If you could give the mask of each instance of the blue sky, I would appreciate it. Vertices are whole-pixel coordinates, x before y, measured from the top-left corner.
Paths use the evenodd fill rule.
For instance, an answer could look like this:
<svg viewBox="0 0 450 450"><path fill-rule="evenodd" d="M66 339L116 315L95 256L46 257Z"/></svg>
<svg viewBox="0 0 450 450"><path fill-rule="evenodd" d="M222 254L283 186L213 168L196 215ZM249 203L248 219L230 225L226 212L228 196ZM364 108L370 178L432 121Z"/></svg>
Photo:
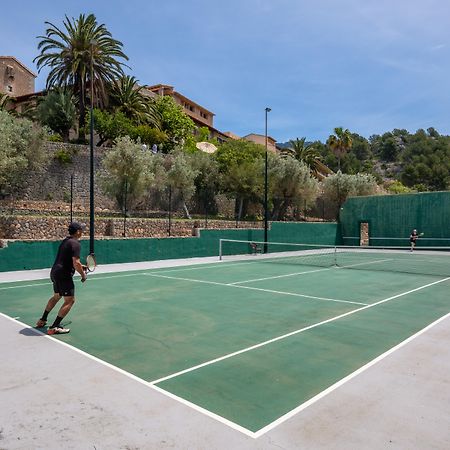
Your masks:
<svg viewBox="0 0 450 450"><path fill-rule="evenodd" d="M14 56L35 71L33 60L37 53L37 36L45 33L45 20L61 26L65 14L72 17L91 12L124 44L124 51L129 57L130 72L143 84L169 83L178 91L215 113L215 127L223 131L231 131L241 136L251 133L264 134L264 108L271 107L268 122L269 134L281 143L297 137L325 140L338 125L367 137L397 128L405 128L411 132L433 126L443 134L450 134L450 2L439 0L233 0L168 0L88 1L21 0L3 3L0 33L0 54ZM36 81L37 90L45 87L46 75L43 70Z"/></svg>

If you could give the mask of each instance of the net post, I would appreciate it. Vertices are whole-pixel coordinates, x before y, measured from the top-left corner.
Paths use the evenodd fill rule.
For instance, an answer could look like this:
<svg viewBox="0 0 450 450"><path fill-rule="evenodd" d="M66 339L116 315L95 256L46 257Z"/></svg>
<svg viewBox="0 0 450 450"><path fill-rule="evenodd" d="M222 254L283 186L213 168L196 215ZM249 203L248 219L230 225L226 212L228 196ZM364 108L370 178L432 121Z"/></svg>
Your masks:
<svg viewBox="0 0 450 450"><path fill-rule="evenodd" d="M338 266L337 259L337 247L335 244L334 249L334 266Z"/></svg>
<svg viewBox="0 0 450 450"><path fill-rule="evenodd" d="M222 261L222 239L219 239L219 260Z"/></svg>

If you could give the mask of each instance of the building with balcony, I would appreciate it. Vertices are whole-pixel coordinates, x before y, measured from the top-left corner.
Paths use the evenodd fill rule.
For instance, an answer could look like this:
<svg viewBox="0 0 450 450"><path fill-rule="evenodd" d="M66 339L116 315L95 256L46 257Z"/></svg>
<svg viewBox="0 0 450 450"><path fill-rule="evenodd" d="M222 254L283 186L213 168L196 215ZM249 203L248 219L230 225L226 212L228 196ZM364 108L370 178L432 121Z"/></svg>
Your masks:
<svg viewBox="0 0 450 450"><path fill-rule="evenodd" d="M181 106L183 110L194 122L199 127L207 127L210 132L210 138L215 138L220 142L228 141L228 136L214 128L214 113L178 92L174 90L173 86L162 84L156 84L158 85L145 86L141 92L145 95L149 95L149 93L161 96L169 96L173 98L175 102Z"/></svg>
<svg viewBox="0 0 450 450"><path fill-rule="evenodd" d="M8 106L20 113L25 111L30 106L35 105L38 97L45 95L45 91L35 92L35 84L36 74L29 69L13 56L0 56L0 93L7 94L14 101ZM214 127L214 118L215 114L211 111L175 90L173 86L162 84L144 85L141 90L142 94L149 97L164 96L171 96L177 104L181 106L183 110L193 121L197 127L207 127L210 133L209 139L215 138L220 142L224 142L230 139L245 139L259 144L265 146L265 136L258 134L248 134L242 138L231 132L222 132ZM268 138L268 150L276 152L276 142L270 135Z"/></svg>

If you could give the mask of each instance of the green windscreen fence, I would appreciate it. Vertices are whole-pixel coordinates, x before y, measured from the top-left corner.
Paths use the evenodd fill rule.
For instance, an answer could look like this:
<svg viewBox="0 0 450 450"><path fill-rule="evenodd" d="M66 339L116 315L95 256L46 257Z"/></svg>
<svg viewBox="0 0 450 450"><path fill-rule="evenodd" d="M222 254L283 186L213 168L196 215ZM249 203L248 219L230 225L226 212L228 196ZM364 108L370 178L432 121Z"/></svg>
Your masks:
<svg viewBox="0 0 450 450"><path fill-rule="evenodd" d="M201 230L200 237L158 238L116 239L103 239L95 241L95 253L98 264L124 263L170 259L215 256L219 255L219 239L234 239L250 241L263 241L264 229L223 229L221 230ZM7 248L0 248L0 272L30 269L50 268L53 263L60 241L9 241ZM335 223L295 223L273 222L270 226L268 237L270 241L296 242L314 244L335 245L341 243L339 230L339 226ZM87 255L89 248L89 241L84 238L81 242L83 260Z"/></svg>
<svg viewBox="0 0 450 450"><path fill-rule="evenodd" d="M450 247L450 192L426 193L361 197L350 198L344 204L340 214L342 237L344 245L360 245L360 240L364 234L363 229L365 228L368 234L368 244L372 246L409 246L409 234L414 229L423 234L418 241L417 246Z"/></svg>

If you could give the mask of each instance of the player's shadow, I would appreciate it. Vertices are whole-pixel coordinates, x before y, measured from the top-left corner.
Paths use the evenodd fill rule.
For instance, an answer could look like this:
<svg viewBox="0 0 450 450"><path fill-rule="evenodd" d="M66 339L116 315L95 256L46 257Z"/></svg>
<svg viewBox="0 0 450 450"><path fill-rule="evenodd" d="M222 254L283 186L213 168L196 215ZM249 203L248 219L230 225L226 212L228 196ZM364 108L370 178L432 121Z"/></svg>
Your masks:
<svg viewBox="0 0 450 450"><path fill-rule="evenodd" d="M39 337L46 336L42 332L37 330L33 328L24 328L19 331L19 334L21 334L25 336L35 336Z"/></svg>

